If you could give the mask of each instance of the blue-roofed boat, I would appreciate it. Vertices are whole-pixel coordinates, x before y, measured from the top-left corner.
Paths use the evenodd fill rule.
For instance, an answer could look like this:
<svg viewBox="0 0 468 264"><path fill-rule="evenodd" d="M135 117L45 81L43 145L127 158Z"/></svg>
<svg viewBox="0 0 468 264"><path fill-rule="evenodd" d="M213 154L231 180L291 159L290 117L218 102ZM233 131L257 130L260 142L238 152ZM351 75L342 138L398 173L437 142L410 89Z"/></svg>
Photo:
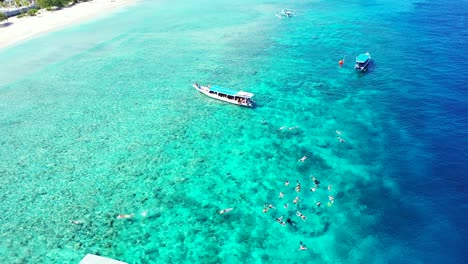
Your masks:
<svg viewBox="0 0 468 264"><path fill-rule="evenodd" d="M242 106L249 107L255 107L255 103L252 99L254 94L243 91L239 91L232 89L214 85L215 86L202 86L196 82L193 87L200 92L212 98L220 100L226 102Z"/></svg>
<svg viewBox="0 0 468 264"><path fill-rule="evenodd" d="M361 54L356 58L355 69L359 71L365 71L371 59L369 52L363 54Z"/></svg>

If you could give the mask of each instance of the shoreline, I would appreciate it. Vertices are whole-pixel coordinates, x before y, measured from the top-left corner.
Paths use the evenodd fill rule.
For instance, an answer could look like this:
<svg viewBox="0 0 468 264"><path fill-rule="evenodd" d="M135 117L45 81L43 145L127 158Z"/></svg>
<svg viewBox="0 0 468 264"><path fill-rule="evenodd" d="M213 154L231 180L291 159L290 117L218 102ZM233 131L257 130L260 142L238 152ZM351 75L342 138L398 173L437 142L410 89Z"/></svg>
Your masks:
<svg viewBox="0 0 468 264"><path fill-rule="evenodd" d="M20 18L16 16L0 22L0 49L2 49L16 45L44 34L62 29L66 27L78 24L99 16L110 13L120 8L134 4L138 0L91 0L93 1L79 3L54 11L48 11L43 9L35 16L28 16Z"/></svg>

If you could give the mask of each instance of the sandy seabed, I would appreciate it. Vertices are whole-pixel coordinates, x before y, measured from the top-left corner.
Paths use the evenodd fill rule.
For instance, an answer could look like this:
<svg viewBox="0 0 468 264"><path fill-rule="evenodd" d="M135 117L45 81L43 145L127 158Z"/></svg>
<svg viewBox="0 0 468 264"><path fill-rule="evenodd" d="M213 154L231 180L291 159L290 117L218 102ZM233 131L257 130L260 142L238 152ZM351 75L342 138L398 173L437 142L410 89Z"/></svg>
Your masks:
<svg viewBox="0 0 468 264"><path fill-rule="evenodd" d="M80 3L54 11L41 10L36 16L19 18L17 17L12 17L0 24L0 48L4 48L13 45L42 34L57 30L69 25L76 24L128 5L137 1L135 0L95 0L87 2Z"/></svg>

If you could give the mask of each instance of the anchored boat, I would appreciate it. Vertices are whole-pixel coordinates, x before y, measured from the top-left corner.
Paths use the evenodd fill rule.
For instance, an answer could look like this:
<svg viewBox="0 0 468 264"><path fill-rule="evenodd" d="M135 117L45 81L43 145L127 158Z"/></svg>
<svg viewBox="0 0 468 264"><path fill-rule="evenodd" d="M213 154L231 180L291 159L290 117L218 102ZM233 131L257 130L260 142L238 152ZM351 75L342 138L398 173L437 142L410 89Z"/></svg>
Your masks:
<svg viewBox="0 0 468 264"><path fill-rule="evenodd" d="M254 94L242 91L235 90L218 86L202 86L196 82L193 87L200 92L212 98L220 100L226 102L242 106L249 107L253 108L255 106L255 102L251 98L255 95Z"/></svg>
<svg viewBox="0 0 468 264"><path fill-rule="evenodd" d="M292 10L282 9L282 10L277 12L276 15L277 17L281 18L285 17L286 18L290 18L294 16L295 14L296 13Z"/></svg>
<svg viewBox="0 0 468 264"><path fill-rule="evenodd" d="M359 71L365 71L371 59L369 52L363 54L361 54L356 58L355 69Z"/></svg>

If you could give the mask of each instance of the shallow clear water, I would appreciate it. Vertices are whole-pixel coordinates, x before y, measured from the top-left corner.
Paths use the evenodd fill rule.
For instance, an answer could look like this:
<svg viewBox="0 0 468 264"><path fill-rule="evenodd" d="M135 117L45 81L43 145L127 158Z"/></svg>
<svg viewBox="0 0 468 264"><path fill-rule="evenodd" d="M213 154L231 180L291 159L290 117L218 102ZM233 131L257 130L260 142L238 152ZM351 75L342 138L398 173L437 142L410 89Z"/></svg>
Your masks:
<svg viewBox="0 0 468 264"><path fill-rule="evenodd" d="M465 75L467 65L455 50L467 50L466 1L431 2L381 1L372 2L350 1L260 1L256 4L249 1L173 1L143 2L98 20L50 34L1 51L0 57L9 64L0 73L0 211L0 255L8 263L77 263L88 252L132 263L439 263L462 263L464 251L461 242L466 235L466 183L467 135ZM194 82L240 88L256 94L257 109L246 109L216 101L197 93L190 85ZM354 56L368 50L374 59L366 74L353 71ZM273 13L283 8L294 8L299 15L291 19L278 19ZM297 225L283 227L274 220L279 216L290 217ZM313 174L321 183L317 191L311 192ZM118 214L134 214L133 219L117 219ZM296 209L308 217L305 222L296 216ZM221 216L217 211L231 207L235 209ZM308 251L298 251L300 240L308 247ZM295 192L296 180L302 184L301 193ZM276 208L262 212L265 202ZM334 204L328 203L328 195L334 196ZM345 63L341 68L337 62L344 57ZM309 158L303 162L297 161L305 155ZM299 205L292 203L298 195Z"/></svg>

